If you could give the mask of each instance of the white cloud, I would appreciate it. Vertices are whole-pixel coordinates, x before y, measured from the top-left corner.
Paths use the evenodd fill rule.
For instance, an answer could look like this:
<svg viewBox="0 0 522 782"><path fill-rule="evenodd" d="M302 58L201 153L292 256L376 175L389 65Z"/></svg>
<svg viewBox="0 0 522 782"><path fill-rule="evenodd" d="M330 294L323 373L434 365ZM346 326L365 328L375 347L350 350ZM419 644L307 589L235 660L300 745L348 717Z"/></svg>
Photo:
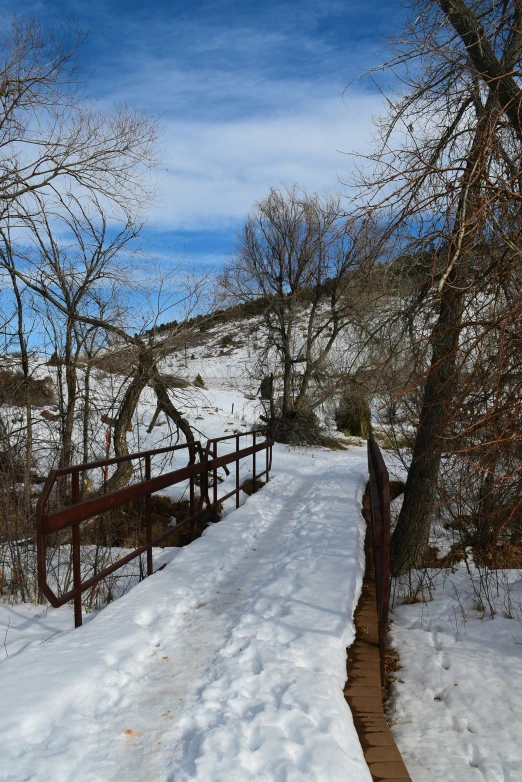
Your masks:
<svg viewBox="0 0 522 782"><path fill-rule="evenodd" d="M367 151L371 116L379 110L381 103L379 96L354 93L345 106L341 99L316 101L298 108L294 104L288 114L231 121L185 121L168 120L166 128L166 169L160 175L162 205L150 214L151 227L175 229L206 230L234 223L245 216L253 202L264 197L271 185L300 184L310 191L319 191L327 188L342 190L339 182L351 166L351 158L342 153Z"/></svg>
<svg viewBox="0 0 522 782"><path fill-rule="evenodd" d="M181 3L171 8L137 6L131 12L102 0L72 0L85 29L91 29L90 42L82 53L94 70L89 86L100 108L122 100L163 118L165 125L166 168L159 173L160 205L149 210L151 244L165 245L160 233L191 231L205 233L234 227L243 220L254 201L264 198L270 186L298 183L310 191L343 190L338 179L344 179L353 162L342 152L367 151L372 128L370 118L381 108L381 95L364 91L360 86L350 89L344 105L341 95L347 81L374 61L377 35L363 35L359 28L378 15L381 0L367 10L359 0L347 5L340 0L325 0L319 5L305 0L298 6L288 1L248 6L229 0L215 0L194 6ZM55 12L65 0L53 0L49 9L33 0L42 19L52 7Z"/></svg>

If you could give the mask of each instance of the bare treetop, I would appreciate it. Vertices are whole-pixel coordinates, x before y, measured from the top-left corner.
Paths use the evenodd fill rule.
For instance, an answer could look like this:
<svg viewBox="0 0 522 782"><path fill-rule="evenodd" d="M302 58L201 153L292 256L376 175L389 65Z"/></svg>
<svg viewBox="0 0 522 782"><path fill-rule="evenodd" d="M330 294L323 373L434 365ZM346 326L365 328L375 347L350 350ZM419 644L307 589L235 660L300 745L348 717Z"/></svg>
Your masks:
<svg viewBox="0 0 522 782"><path fill-rule="evenodd" d="M84 81L77 66L76 53L83 40L81 33L73 23L64 25L57 31L44 34L36 21L19 16L2 19L0 45L0 199L7 209L18 199L44 189L50 195L55 188L61 192L89 190L104 196L125 212L139 208L154 196L155 184L150 172L158 162L157 144L160 129L157 121L137 110L124 105L102 111L88 102Z"/></svg>

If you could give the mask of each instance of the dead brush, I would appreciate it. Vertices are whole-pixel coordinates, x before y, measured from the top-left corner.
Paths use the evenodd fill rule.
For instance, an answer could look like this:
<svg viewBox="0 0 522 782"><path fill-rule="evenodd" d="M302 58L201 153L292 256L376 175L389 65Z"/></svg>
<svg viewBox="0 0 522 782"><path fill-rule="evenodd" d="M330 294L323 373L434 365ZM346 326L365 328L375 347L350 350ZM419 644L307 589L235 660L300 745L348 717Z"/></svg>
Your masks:
<svg viewBox="0 0 522 782"><path fill-rule="evenodd" d="M464 550L461 544L457 543L452 545L450 550L446 555L440 556L440 549L435 546L430 546L424 556L422 563L422 568L443 569L450 568L462 561L464 557Z"/></svg>
<svg viewBox="0 0 522 782"><path fill-rule="evenodd" d="M492 570L514 569L518 569L522 568L522 546L520 542L507 540L485 547L476 547L472 548L474 561L476 565L488 568Z"/></svg>
<svg viewBox="0 0 522 782"><path fill-rule="evenodd" d="M23 407L28 403L37 407L41 407L53 403L55 398L54 386L50 377L38 378L31 376L26 379L22 372L4 369L0 371L0 404L7 404L19 407Z"/></svg>
<svg viewBox="0 0 522 782"><path fill-rule="evenodd" d="M389 698L391 685L397 680L396 674L402 669L402 665L400 663L400 655L398 649L391 647L388 644L385 649L385 676L384 685L382 688L382 695L385 706L385 716L387 712L386 705L387 698Z"/></svg>
<svg viewBox="0 0 522 782"><path fill-rule="evenodd" d="M84 524L81 533L82 544L101 546L109 548L116 547L127 549L136 548L146 543L145 500L138 500L122 507L106 513ZM210 521L219 520L223 506L219 503L214 517L209 509L205 508L198 518L194 535L190 526L176 532L175 525L190 517L190 504L188 500L173 501L168 497L154 494L151 498L151 509L152 535L153 539L171 528L173 534L159 543L157 547L181 547L191 542L195 537L199 537Z"/></svg>

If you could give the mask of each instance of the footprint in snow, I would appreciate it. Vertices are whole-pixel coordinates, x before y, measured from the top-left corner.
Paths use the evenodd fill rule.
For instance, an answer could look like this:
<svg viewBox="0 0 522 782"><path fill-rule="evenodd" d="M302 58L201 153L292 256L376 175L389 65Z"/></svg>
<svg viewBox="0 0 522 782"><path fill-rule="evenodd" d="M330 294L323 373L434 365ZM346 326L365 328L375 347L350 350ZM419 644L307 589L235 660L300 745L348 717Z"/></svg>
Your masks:
<svg viewBox="0 0 522 782"><path fill-rule="evenodd" d="M137 613L134 618L135 623L144 628L150 627L156 623L160 618L161 615L155 610L150 608L145 608Z"/></svg>
<svg viewBox="0 0 522 782"><path fill-rule="evenodd" d="M451 663L448 655L444 652L445 653L438 654L436 661L439 666L444 670L448 671L451 667Z"/></svg>
<svg viewBox="0 0 522 782"><path fill-rule="evenodd" d="M463 718L454 716L452 720L452 727L454 731L460 733L467 732L472 734L476 734L476 729L470 722L467 718Z"/></svg>
<svg viewBox="0 0 522 782"><path fill-rule="evenodd" d="M442 690L435 694L433 699L435 700L433 701L444 703L444 705L448 706L450 699L447 690Z"/></svg>
<svg viewBox="0 0 522 782"><path fill-rule="evenodd" d="M259 727L255 727L250 731L250 736L248 742L248 747L251 752L255 752L260 749L264 742L261 732Z"/></svg>
<svg viewBox="0 0 522 782"><path fill-rule="evenodd" d="M481 754L479 747L475 744L469 743L466 748L466 753L468 757L468 761L471 768L476 768L481 774L485 779L487 778L485 774L486 769L484 769L484 760Z"/></svg>
<svg viewBox="0 0 522 782"><path fill-rule="evenodd" d="M433 648L437 651L441 651L443 647L442 645L442 641L437 631L432 631L431 634L431 641Z"/></svg>

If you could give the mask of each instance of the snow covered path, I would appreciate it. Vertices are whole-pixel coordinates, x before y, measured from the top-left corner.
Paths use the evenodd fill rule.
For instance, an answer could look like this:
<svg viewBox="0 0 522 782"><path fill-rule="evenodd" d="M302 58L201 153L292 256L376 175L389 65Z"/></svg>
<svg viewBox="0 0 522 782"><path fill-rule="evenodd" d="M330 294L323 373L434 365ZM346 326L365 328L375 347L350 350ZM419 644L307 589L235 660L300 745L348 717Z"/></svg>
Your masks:
<svg viewBox="0 0 522 782"><path fill-rule="evenodd" d="M367 782L371 780L343 693L347 647L355 637L352 617L362 584L364 523L359 510L366 476L365 452L358 447L346 452L290 452L279 446L274 453L274 479L237 511L209 529L201 539L175 553L166 568L105 609L88 625L4 661L0 667L2 758L0 779L46 782L110 780L198 780L202 782L292 782L299 780L323 782Z"/></svg>

